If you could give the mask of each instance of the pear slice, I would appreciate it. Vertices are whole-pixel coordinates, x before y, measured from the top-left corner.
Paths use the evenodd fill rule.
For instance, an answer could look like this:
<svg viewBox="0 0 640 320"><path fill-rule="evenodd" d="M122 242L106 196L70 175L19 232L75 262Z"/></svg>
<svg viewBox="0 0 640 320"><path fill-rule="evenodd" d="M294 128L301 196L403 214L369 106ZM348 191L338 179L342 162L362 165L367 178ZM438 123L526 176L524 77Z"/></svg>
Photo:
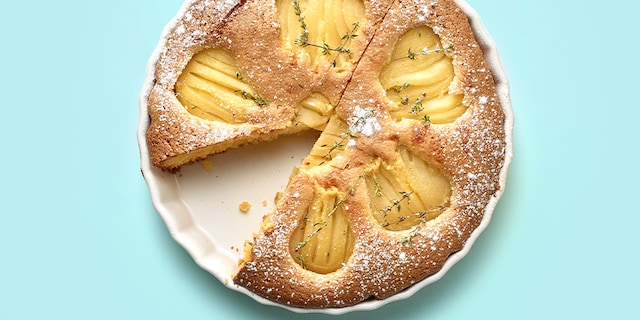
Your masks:
<svg viewBox="0 0 640 320"><path fill-rule="evenodd" d="M379 78L388 98L394 104L390 114L394 120L413 119L438 124L452 123L466 111L467 107L462 104L462 95L449 93L449 87L454 78L454 70L452 60L449 54L450 47L442 44L439 37L428 26L420 26L409 31L402 35L396 43L390 59L381 71Z"/></svg>
<svg viewBox="0 0 640 320"><path fill-rule="evenodd" d="M354 245L354 236L344 210L342 196L335 187L325 188L316 185L313 199L310 202L307 210L300 220L291 237L289 250L293 258L305 269L318 273L325 274L333 272L341 268L351 255Z"/></svg>
<svg viewBox="0 0 640 320"><path fill-rule="evenodd" d="M400 148L394 163L387 163L378 158L370 165L364 177L367 188L371 208L374 217L383 228L393 231L407 230L421 223L436 217L448 207L451 194L451 186L449 181L438 169L412 153L405 148Z"/></svg>
<svg viewBox="0 0 640 320"><path fill-rule="evenodd" d="M336 72L343 72L348 70L351 63L351 52L350 48L351 40L356 38L359 34L360 27L364 24L366 19L363 0L276 0L281 29L281 37L284 48L292 51L297 55L309 60L312 71L317 72L331 64Z"/></svg>
<svg viewBox="0 0 640 320"><path fill-rule="evenodd" d="M344 151L351 138L353 138L348 129L348 124L337 116L333 114L322 133L311 149L310 154L302 160L302 169L308 169L328 163L334 159L338 158Z"/></svg>
<svg viewBox="0 0 640 320"><path fill-rule="evenodd" d="M258 106L263 102L253 88L243 81L240 71L234 60L228 52L220 48L212 48L203 50L195 55L187 65L178 79L175 86L175 91L177 98L188 111L194 115L201 118L229 123L241 123L246 121L243 110L249 108Z"/></svg>
<svg viewBox="0 0 640 320"><path fill-rule="evenodd" d="M301 101L296 111L297 121L308 127L320 131L325 128L329 120L329 118L334 108L327 97L319 93L313 93L309 96Z"/></svg>

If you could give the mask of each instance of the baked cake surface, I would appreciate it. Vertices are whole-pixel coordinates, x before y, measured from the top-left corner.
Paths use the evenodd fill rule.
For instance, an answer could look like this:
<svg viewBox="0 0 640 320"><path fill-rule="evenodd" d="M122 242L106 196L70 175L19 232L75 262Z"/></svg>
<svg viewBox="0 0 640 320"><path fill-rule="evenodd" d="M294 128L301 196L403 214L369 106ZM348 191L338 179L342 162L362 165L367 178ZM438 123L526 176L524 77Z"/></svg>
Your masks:
<svg viewBox="0 0 640 320"><path fill-rule="evenodd" d="M371 298L384 299L439 271L450 255L461 250L484 216L487 205L500 192L500 174L505 163L505 115L499 103L493 77L463 11L451 0L424 1L414 0L392 1L332 0L319 1L279 0L275 1L194 1L170 33L156 66L156 82L149 96L148 108L151 121L146 135L152 162L161 169L174 172L184 165L231 148L305 130L323 131L308 156L292 174L287 188L277 197L276 210L264 218L260 231L248 243L233 282L263 297L286 305L313 308L350 306Z"/></svg>

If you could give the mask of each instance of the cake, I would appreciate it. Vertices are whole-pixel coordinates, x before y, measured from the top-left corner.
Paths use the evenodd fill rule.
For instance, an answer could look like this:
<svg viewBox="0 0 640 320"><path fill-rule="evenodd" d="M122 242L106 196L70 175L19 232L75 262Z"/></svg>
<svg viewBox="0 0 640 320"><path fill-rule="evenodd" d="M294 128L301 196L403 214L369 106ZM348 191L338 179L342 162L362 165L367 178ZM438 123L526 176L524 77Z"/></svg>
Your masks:
<svg viewBox="0 0 640 320"><path fill-rule="evenodd" d="M507 161L507 122L497 94L493 75L463 11L453 0L408 0L394 1L349 0L195 1L188 6L170 31L155 67L155 81L148 98L149 126L145 134L152 164L163 170L175 173L183 166L227 150L309 130L322 132L309 154L292 173L287 188L277 195L275 210L266 216L252 239L248 239L232 282L262 297L286 305L305 308L346 307L371 299L387 298L440 271L449 257L463 248L486 214L487 207L502 191L501 173Z"/></svg>

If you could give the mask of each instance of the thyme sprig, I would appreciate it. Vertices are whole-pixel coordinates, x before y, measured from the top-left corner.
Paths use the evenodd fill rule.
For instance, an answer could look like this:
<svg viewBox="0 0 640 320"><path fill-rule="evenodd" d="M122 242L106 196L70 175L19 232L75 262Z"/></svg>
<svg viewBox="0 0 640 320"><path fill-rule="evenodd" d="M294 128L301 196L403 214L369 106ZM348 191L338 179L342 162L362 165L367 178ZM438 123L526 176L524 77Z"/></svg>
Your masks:
<svg viewBox="0 0 640 320"><path fill-rule="evenodd" d="M422 50L416 51L411 48L409 48L406 55L402 57L398 58L393 61L395 61L408 58L408 59L415 60L420 56L425 56L436 53L449 53L452 51L453 45L449 44L442 46L441 47L438 43L434 49L428 49L427 47L420 49Z"/></svg>
<svg viewBox="0 0 640 320"><path fill-rule="evenodd" d="M382 197L382 187L379 182L378 182L375 174L372 175L372 176L374 183L374 191L375 197L379 198Z"/></svg>
<svg viewBox="0 0 640 320"><path fill-rule="evenodd" d="M310 43L309 40L309 35L310 31L307 29L307 25L300 6L299 0L292 0L295 15L298 17L298 21L302 30L295 42L298 45L302 47L314 47L320 49L323 55L329 55L333 52L337 53L334 59L331 63L332 67L336 67L339 54L346 54L350 59L352 55L351 50L347 46L351 40L356 38L358 36L356 33L360 26L358 22L352 23L352 29L342 36L340 40L343 40L342 44L334 48L324 41L322 44Z"/></svg>
<svg viewBox="0 0 640 320"><path fill-rule="evenodd" d="M328 147L328 152L321 157L324 159L332 160L332 152L338 149L345 147L346 143L348 139L351 139L356 137L352 132L351 130L348 130L341 134L340 135L341 139L336 141L331 145L326 145L328 144L321 145L321 147Z"/></svg>
<svg viewBox="0 0 640 320"><path fill-rule="evenodd" d="M310 240L320 232L323 228L327 226L327 222L323 221L321 221L314 224L313 227L317 229L308 234L306 239L298 243L295 249L296 253L297 252L302 248L308 244Z"/></svg>
<svg viewBox="0 0 640 320"><path fill-rule="evenodd" d="M415 217L422 223L426 222L428 219L428 215L431 213L445 210L447 208L446 207L442 205L438 205L429 209L408 215L398 216L397 221L391 222L386 221L382 223L381 224L382 227L387 227L391 225L400 223L410 218L411 217Z"/></svg>
<svg viewBox="0 0 640 320"><path fill-rule="evenodd" d="M326 227L330 224L325 220L314 223L313 228L316 228L312 232L307 235L306 239L300 242L296 245L295 252L297 252L309 243L312 239L315 236ZM340 206L344 205L346 198L338 198L334 203L332 210L327 214L327 218L330 218L336 213ZM304 217L306 221L309 221L308 217Z"/></svg>
<svg viewBox="0 0 640 320"><path fill-rule="evenodd" d="M409 87L412 84L408 82L405 82L401 87L397 88L392 88L393 91L397 94L398 94Z"/></svg>
<svg viewBox="0 0 640 320"><path fill-rule="evenodd" d="M300 7L299 0L292 0L295 15L298 17L298 21L300 24L301 29L303 30L299 37L295 42L297 44L301 46L306 46L308 43L308 39L309 31L306 24L305 19L302 15L302 11Z"/></svg>
<svg viewBox="0 0 640 320"><path fill-rule="evenodd" d="M337 199L334 203L332 210L327 214L327 218L331 217L336 213L340 206L344 206L346 201L355 194L356 187L353 185L345 187L347 192L345 196ZM319 221L321 222L316 222L313 226L314 228L317 227L314 231L307 235L307 237L305 240L298 243L294 251L297 252L309 243L310 240L320 232L323 228L328 226L328 222L324 221ZM301 265L306 269L304 262L304 257L299 253L297 258L301 261ZM362 179L364 179L364 175L360 175L356 181L356 183ZM304 220L309 221L308 216L306 216Z"/></svg>
<svg viewBox="0 0 640 320"><path fill-rule="evenodd" d="M401 96L400 93L412 85L408 82L397 88L396 87L392 88L393 92L400 97L400 104L406 106L410 108L409 112L416 115L424 110L423 101L427 94L426 92L422 92L410 106L409 101L410 100L408 95L404 96ZM428 120L428 116L424 116L423 119L425 123L429 122Z"/></svg>
<svg viewBox="0 0 640 320"><path fill-rule="evenodd" d="M296 257L300 263L301 267L306 270L307 268L306 261L306 257L304 255L300 254L299 253Z"/></svg>
<svg viewBox="0 0 640 320"><path fill-rule="evenodd" d="M410 113L415 114L417 114L424 110L424 107L422 103L423 100L426 96L426 92L422 92L420 96L417 98L416 99L413 105L410 110Z"/></svg>
<svg viewBox="0 0 640 320"><path fill-rule="evenodd" d="M272 102L271 101L265 98L264 98L257 94L253 94L244 90L234 90L233 92L241 97L246 100L251 100L259 106L263 106L267 105ZM244 81L244 78L240 70L236 70L235 73L235 77L237 80ZM176 93L176 97L180 96L178 95L180 94Z"/></svg>
<svg viewBox="0 0 640 320"><path fill-rule="evenodd" d="M418 233L421 228L421 225L419 224L415 226L414 226L408 234L403 238L402 243L406 245L409 245L413 237L415 237Z"/></svg>
<svg viewBox="0 0 640 320"><path fill-rule="evenodd" d="M338 210L339 206L343 205L346 200L345 198L340 198L342 199L338 199L334 204L332 209L327 216L328 217L334 216L332 215Z"/></svg>
<svg viewBox="0 0 640 320"><path fill-rule="evenodd" d="M365 178L365 174L363 173L364 174L360 174L354 184L352 185L347 186L346 189L348 196L352 196L355 194L356 190L356 186L359 182L359 181L364 179Z"/></svg>
<svg viewBox="0 0 640 320"><path fill-rule="evenodd" d="M255 94L255 95L243 90L242 91L238 90L237 91L233 91L238 94L243 98L249 100L251 100L259 106L263 106L268 105L271 101L260 96L261 95Z"/></svg>
<svg viewBox="0 0 640 320"><path fill-rule="evenodd" d="M413 191L409 192L401 191L399 192L401 196L401 197L397 199L394 199L390 200L391 204L379 211L386 218L387 214L395 208L399 213L401 210L401 204L405 199L408 205L410 202L410 197L413 193Z"/></svg>

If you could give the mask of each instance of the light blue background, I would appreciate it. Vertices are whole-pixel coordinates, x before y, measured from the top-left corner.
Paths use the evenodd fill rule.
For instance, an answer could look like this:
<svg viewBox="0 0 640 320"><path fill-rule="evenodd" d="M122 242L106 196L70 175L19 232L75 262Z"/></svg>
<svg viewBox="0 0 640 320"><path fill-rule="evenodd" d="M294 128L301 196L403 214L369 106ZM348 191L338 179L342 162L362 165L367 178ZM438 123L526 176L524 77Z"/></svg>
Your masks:
<svg viewBox="0 0 640 320"><path fill-rule="evenodd" d="M328 318L322 315L300 316L278 308L259 305L244 295L229 290L200 268L170 236L151 204L146 185L140 173L136 131L139 93L144 79L146 62L156 45L162 29L182 5L180 0L164 1L32 1L5 1L0 7L0 134L1 138L0 249L0 319L179 319ZM515 153L505 193L490 224L468 255L441 280L407 300L393 303L373 312L359 312L337 318L399 319L564 319L638 319L640 196L639 87L638 2L468 0L480 15L498 45L511 85L515 117Z"/></svg>

